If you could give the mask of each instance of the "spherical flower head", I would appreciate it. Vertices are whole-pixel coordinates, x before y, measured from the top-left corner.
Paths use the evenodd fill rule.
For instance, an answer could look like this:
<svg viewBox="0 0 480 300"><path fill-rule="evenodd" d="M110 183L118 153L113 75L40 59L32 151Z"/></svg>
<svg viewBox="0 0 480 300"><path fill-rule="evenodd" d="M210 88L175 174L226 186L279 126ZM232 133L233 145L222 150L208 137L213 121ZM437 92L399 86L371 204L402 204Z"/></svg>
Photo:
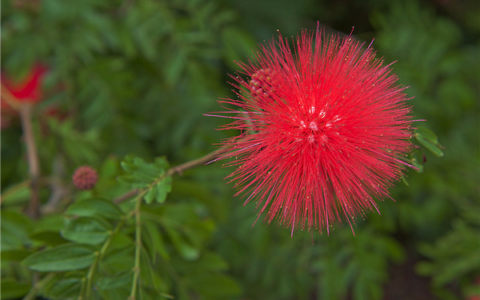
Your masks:
<svg viewBox="0 0 480 300"><path fill-rule="evenodd" d="M382 60L376 58L371 46L365 48L350 35L345 37L327 37L318 29L313 34L305 31L293 40L294 48L290 48L288 41L279 34L278 40L262 45L254 58L254 62L238 63L241 69L233 78L238 99L223 99L219 102L226 110L209 115L234 119L233 123L226 125L222 128L240 130L240 134L225 141L225 149L218 159L232 159L225 165L238 167L229 177L238 189L237 195L246 196L246 202L255 201L259 210L259 217L265 212L265 220L269 223L274 219L292 229L317 229L322 232L337 223L348 222L352 228L356 218L365 216L368 211L377 210L376 201L389 197L388 189L400 179L407 164L405 157L412 148L410 107L405 103L408 99L404 93L405 88L397 84L397 77L391 73L391 65L384 65Z"/></svg>
<svg viewBox="0 0 480 300"><path fill-rule="evenodd" d="M96 170L89 166L82 166L78 168L77 168L72 177L72 180L74 184L78 189L85 190L89 190L93 188L97 182L98 178Z"/></svg>

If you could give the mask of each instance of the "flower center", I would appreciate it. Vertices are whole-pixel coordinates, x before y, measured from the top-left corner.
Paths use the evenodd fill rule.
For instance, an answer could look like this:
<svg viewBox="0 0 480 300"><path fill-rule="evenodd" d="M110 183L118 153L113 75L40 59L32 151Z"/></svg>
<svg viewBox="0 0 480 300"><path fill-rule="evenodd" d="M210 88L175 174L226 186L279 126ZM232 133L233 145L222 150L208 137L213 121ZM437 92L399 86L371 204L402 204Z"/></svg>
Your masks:
<svg viewBox="0 0 480 300"><path fill-rule="evenodd" d="M295 127L296 127L295 141L299 142L303 141L312 144L317 143L325 147L329 140L329 136L332 137L332 135L340 135L338 130L343 124L338 123L341 119L338 115L330 116L326 119L326 110L317 111L315 115L315 107L312 105L308 111L308 115L302 120L297 119L299 118L291 117L291 120L296 123Z"/></svg>

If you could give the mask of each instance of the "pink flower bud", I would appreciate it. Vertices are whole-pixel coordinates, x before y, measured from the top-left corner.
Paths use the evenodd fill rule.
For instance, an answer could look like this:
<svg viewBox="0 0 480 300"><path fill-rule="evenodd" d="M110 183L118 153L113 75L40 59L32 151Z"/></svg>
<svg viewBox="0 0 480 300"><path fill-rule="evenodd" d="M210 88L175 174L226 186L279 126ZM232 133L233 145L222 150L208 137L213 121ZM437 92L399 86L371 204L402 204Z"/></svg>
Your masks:
<svg viewBox="0 0 480 300"><path fill-rule="evenodd" d="M75 186L79 189L84 190L89 190L93 188L97 182L98 178L96 170L89 166L82 166L78 168L77 168L72 177L73 182Z"/></svg>

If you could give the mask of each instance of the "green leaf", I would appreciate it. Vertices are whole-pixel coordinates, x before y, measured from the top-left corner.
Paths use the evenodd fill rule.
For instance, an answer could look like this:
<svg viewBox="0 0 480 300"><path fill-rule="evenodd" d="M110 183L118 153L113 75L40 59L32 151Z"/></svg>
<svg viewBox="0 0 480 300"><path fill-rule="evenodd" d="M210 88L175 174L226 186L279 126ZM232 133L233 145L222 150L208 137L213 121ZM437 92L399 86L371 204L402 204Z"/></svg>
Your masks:
<svg viewBox="0 0 480 300"><path fill-rule="evenodd" d="M118 220L122 217L123 213L118 206L114 204L110 201L101 199L87 199L85 200L76 202L70 206L67 210L67 214L80 216L85 217L92 217L97 216L106 218L110 219L114 219Z"/></svg>
<svg viewBox="0 0 480 300"><path fill-rule="evenodd" d="M453 229L433 244L424 243L419 245L420 252L429 259L417 264L416 269L419 274L432 277L432 285L439 287L444 286L449 283L464 277L470 276L475 274L476 270L480 269L480 257L477 252L480 247L480 240L478 239L479 231L477 226L468 223L462 219L458 219L453 222ZM477 210L479 206L472 206L471 209Z"/></svg>
<svg viewBox="0 0 480 300"><path fill-rule="evenodd" d="M131 270L134 264L134 241L128 246L124 247L115 249L112 251L108 251L101 262L102 268L106 270L110 273L115 273L122 272L127 270Z"/></svg>
<svg viewBox="0 0 480 300"><path fill-rule="evenodd" d="M223 221L228 215L227 206L221 205L223 202L212 190L208 188L199 182L192 180L187 180L183 178L181 179L176 179L172 184L172 189L176 191L176 195L179 195L183 197L192 198L196 199L204 204L208 207L208 211L218 220Z"/></svg>
<svg viewBox="0 0 480 300"><path fill-rule="evenodd" d="M106 277L101 277L99 278L96 286L101 290L108 290L120 288L131 283L133 273L130 271L126 271L128 272L120 272L112 276Z"/></svg>
<svg viewBox="0 0 480 300"><path fill-rule="evenodd" d="M28 236L31 231L33 227L32 221L24 215L19 212L12 210L6 210L1 213L1 250L20 249L24 246L30 243Z"/></svg>
<svg viewBox="0 0 480 300"><path fill-rule="evenodd" d="M14 299L21 298L26 295L29 291L30 290L30 286L29 284L21 283L18 282L13 279L9 278L2 278L1 283L1 299Z"/></svg>
<svg viewBox="0 0 480 300"><path fill-rule="evenodd" d="M169 175L168 177L158 183L154 189L156 192L156 201L160 203L164 203L166 199L167 194L172 191L171 190L172 179Z"/></svg>
<svg viewBox="0 0 480 300"><path fill-rule="evenodd" d="M436 135L431 131L428 129L424 127L418 127L415 131L415 138L425 147L435 155L438 157L442 157L444 155L441 149L442 146L438 143L438 139Z"/></svg>
<svg viewBox="0 0 480 300"><path fill-rule="evenodd" d="M171 86L175 86L177 83L184 69L187 59L185 51L180 50L175 53L171 53L175 56L174 57L169 59L164 69L166 73L165 75L167 84Z"/></svg>
<svg viewBox="0 0 480 300"><path fill-rule="evenodd" d="M29 268L36 271L45 272L67 271L84 269L92 264L96 256L95 247L89 245L73 244L68 244L59 246L39 252L34 253L26 258L22 263Z"/></svg>
<svg viewBox="0 0 480 300"><path fill-rule="evenodd" d="M430 263L424 262L419 262L415 267L416 272L421 275L426 276L430 275L434 269L432 265Z"/></svg>
<svg viewBox="0 0 480 300"><path fill-rule="evenodd" d="M74 127L74 121L67 119L61 122L53 118L48 118L47 121L49 125L49 128L55 136L57 136L59 141L61 141L61 145L67 156L73 160L78 165L87 163L92 165L96 161L97 153L101 143L98 132L94 130L87 132L79 132Z"/></svg>
<svg viewBox="0 0 480 300"><path fill-rule="evenodd" d="M115 177L118 173L120 168L118 158L114 156L109 156L104 162L100 168L99 171L100 179L105 178L111 178Z"/></svg>
<svg viewBox="0 0 480 300"><path fill-rule="evenodd" d="M64 224L64 216L60 215L45 215L45 216L40 219L40 220L36 221L33 231L33 232L42 231L59 231L63 228Z"/></svg>
<svg viewBox="0 0 480 300"><path fill-rule="evenodd" d="M4 205L19 204L24 202L28 202L30 198L30 192L29 183L27 180L26 182L22 182L13 186L11 186L5 190L2 194L2 204Z"/></svg>
<svg viewBox="0 0 480 300"><path fill-rule="evenodd" d="M80 292L82 282L82 278L68 278L66 279L56 280L54 284L45 292L45 296L51 299L77 299Z"/></svg>
<svg viewBox="0 0 480 300"><path fill-rule="evenodd" d="M74 242L95 245L104 242L107 237L111 234L112 227L109 223L104 220L99 218L87 217L80 217L73 219L67 219L65 229L61 231L63 237Z"/></svg>
<svg viewBox="0 0 480 300"><path fill-rule="evenodd" d="M55 246L66 243L69 241L60 236L60 232L64 227L64 217L61 215L48 215L37 221L36 220L35 226L32 233L30 233L29 238L33 240L41 242L46 245L51 246Z"/></svg>
<svg viewBox="0 0 480 300"><path fill-rule="evenodd" d="M225 275L203 273L205 274L199 274L196 276L187 276L185 279L185 283L191 288L200 294L206 299L215 299L219 298L223 299L227 297L231 297L238 296L241 291L240 286L231 278Z"/></svg>
<svg viewBox="0 0 480 300"><path fill-rule="evenodd" d="M119 232L115 233L111 240L111 242L109 248L110 249L123 248L134 243L134 240L130 235L122 233L123 232Z"/></svg>
<svg viewBox="0 0 480 300"><path fill-rule="evenodd" d="M5 262L18 262L24 259L29 255L33 252L32 251L24 250L7 250L5 251L1 251L1 259L2 263Z"/></svg>
<svg viewBox="0 0 480 300"><path fill-rule="evenodd" d="M196 261L186 261L182 259L178 258L173 260L172 264L177 272L188 274L210 272L218 272L227 270L228 266L226 262L219 256L214 253L210 252L204 252Z"/></svg>
<svg viewBox="0 0 480 300"><path fill-rule="evenodd" d="M165 158L160 158L156 160L154 164L148 163L142 159L138 157L132 156L126 156L124 160L121 162L121 166L127 174L118 178L121 179L119 180L132 184L133 187L142 188L148 187L151 183L165 174L166 168L166 162Z"/></svg>
<svg viewBox="0 0 480 300"><path fill-rule="evenodd" d="M255 42L250 35L246 34L243 30L235 28L229 27L223 30L221 35L222 41L222 45L224 45L223 55L225 56L225 62L232 68L237 68L237 66L234 61L235 61L250 54L251 49L255 48Z"/></svg>
<svg viewBox="0 0 480 300"><path fill-rule="evenodd" d="M147 204L149 204L153 202L155 198L155 189L156 191L155 187L153 188L148 190L146 194L144 195L144 199Z"/></svg>
<svg viewBox="0 0 480 300"><path fill-rule="evenodd" d="M158 294L168 289L167 286L166 278L162 278L162 272L157 271L154 265L150 261L147 253L143 248L141 252L140 265L140 277L143 281L145 285L154 287L156 293Z"/></svg>
<svg viewBox="0 0 480 300"><path fill-rule="evenodd" d="M430 130L425 127L420 126L415 130L415 134L422 137L427 140L434 144L438 144L438 139L436 135Z"/></svg>
<svg viewBox="0 0 480 300"><path fill-rule="evenodd" d="M164 157L156 158L154 163L148 163L138 157L130 156L126 156L124 160L120 163L125 172L126 171L125 175L119 177L120 181L128 183L134 188L147 189L144 198L145 201L148 205L154 201L161 203L165 201L167 195L171 190L171 186L172 180L171 176L165 176L169 166L168 163Z"/></svg>
<svg viewBox="0 0 480 300"><path fill-rule="evenodd" d="M434 144L427 140L421 137L417 136L417 140L431 152L436 156L438 157L442 157L444 155L442 151L439 147L439 146Z"/></svg>
<svg viewBox="0 0 480 300"><path fill-rule="evenodd" d="M46 245L53 246L55 246L63 244L68 243L68 240L64 239L60 234L60 232L56 231L51 231L45 230L47 231L37 231L33 233L28 237L33 240L40 241Z"/></svg>
<svg viewBox="0 0 480 300"><path fill-rule="evenodd" d="M417 159L414 156L411 160L411 164L418 168L417 172L420 173L422 173L424 169L424 168L423 164L419 163ZM408 184L407 185L408 187Z"/></svg>
<svg viewBox="0 0 480 300"><path fill-rule="evenodd" d="M107 300L128 299L130 294L130 289L128 285L123 285L125 286L115 289L109 289L105 290L101 289L98 289L99 297L99 299L106 300ZM142 296L143 299L154 300L154 298L150 297L146 297L144 293Z"/></svg>
<svg viewBox="0 0 480 300"><path fill-rule="evenodd" d="M194 260L198 258L200 254L200 251L191 245L180 233L173 229L169 227L165 227L165 229L172 243L175 247L181 256L186 260Z"/></svg>
<svg viewBox="0 0 480 300"><path fill-rule="evenodd" d="M145 236L145 244L153 262L155 262L157 252L164 260L169 260L170 256L165 246L165 242L162 236L162 232L158 226L153 222L149 220L142 220L142 224L144 228Z"/></svg>

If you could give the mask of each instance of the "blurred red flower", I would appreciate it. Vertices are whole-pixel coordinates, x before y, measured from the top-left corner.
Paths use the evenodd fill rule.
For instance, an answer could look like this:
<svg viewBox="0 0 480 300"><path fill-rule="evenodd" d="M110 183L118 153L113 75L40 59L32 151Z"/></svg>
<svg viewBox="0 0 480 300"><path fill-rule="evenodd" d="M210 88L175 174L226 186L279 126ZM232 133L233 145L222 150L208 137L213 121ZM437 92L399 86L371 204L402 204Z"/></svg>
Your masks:
<svg viewBox="0 0 480 300"><path fill-rule="evenodd" d="M14 80L10 75L5 72L2 72L1 80L2 88L2 94L0 107L1 111L1 118L0 129L2 130L9 127L14 121L18 114L16 110L21 103L37 103L41 101L43 96L42 89L42 85L47 69L43 66L39 64L35 64L25 77L19 80Z"/></svg>
<svg viewBox="0 0 480 300"><path fill-rule="evenodd" d="M11 78L8 74L2 73L2 84L13 97L16 101L24 103L27 102L32 103L36 103L40 101L42 97L42 92L41 87L43 79L47 69L43 66L39 64L35 64L29 72L25 77L18 81Z"/></svg>
<svg viewBox="0 0 480 300"><path fill-rule="evenodd" d="M384 65L382 59L377 59L371 45L365 49L352 36L340 37L327 37L318 29L314 34L304 31L294 40L295 46L291 49L286 39L279 35L279 40L261 46L255 57L256 62L238 63L241 68L240 74L232 77L236 82L231 84L238 90L239 99L222 99L219 103L227 110L208 115L234 119L233 123L226 125L222 129L242 130L240 134L224 142L228 147L218 159L234 158L226 166L238 166L229 177L239 190L236 195L249 195L245 202L255 201L260 208L259 216L266 211L265 220L269 223L276 217L284 226L294 228L327 230L337 222L348 222L352 228L356 217L365 217L367 211L378 210L375 201L389 196L388 188L400 179L407 164L405 157L413 147L410 141L412 118L409 114L411 109L406 103L405 87L400 86L389 65Z"/></svg>

